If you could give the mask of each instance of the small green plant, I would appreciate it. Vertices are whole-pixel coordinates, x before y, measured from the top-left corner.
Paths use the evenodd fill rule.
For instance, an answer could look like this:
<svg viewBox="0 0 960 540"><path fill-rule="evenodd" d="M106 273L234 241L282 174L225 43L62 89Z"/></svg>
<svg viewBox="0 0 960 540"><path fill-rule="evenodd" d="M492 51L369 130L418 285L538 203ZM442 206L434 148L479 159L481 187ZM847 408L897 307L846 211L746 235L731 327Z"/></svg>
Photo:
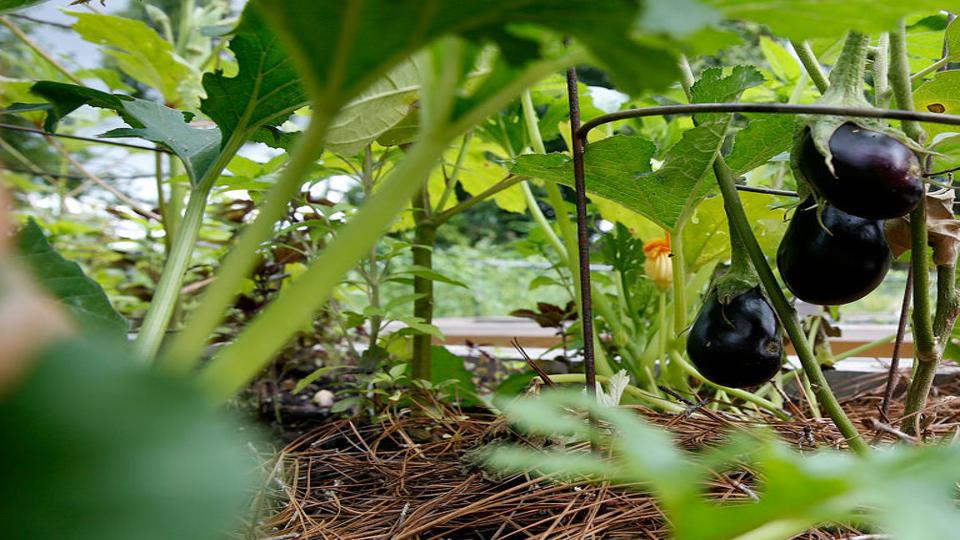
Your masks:
<svg viewBox="0 0 960 540"><path fill-rule="evenodd" d="M960 478L960 447L945 445L881 448L864 457L825 448L802 453L790 448L769 431L757 430L731 432L728 442L694 453L680 449L667 433L646 423L630 410L604 406L580 393L556 391L514 400L502 407L508 418L526 434L546 438L543 449L522 445L502 445L487 449L480 458L486 466L503 473L529 473L549 476L552 482L608 482L628 486L620 489L648 489L655 497L677 540L774 540L789 538L815 526L850 522L906 540L932 540L950 537L960 524L960 514L953 500L955 484ZM708 479L735 470L748 471L755 482L744 489L744 501L728 502L712 501L705 488ZM593 442L598 450L563 450L560 443ZM593 426L586 417L590 414L602 427Z"/></svg>

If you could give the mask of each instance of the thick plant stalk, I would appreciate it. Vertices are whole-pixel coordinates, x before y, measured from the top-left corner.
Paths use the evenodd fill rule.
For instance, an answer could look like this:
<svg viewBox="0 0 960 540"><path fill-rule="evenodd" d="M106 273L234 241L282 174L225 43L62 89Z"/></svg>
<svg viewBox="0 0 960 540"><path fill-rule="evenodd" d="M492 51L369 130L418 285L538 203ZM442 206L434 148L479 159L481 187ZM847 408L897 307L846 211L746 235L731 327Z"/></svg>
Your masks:
<svg viewBox="0 0 960 540"><path fill-rule="evenodd" d="M829 81L814 53L809 43L805 41L801 42L793 41L791 43L807 74L817 87L821 94L827 91L830 85Z"/></svg>
<svg viewBox="0 0 960 540"><path fill-rule="evenodd" d="M901 430L910 435L915 435L919 432L920 420L919 414L925 406L938 367L942 358L942 339L947 336L937 334L931 315L929 292L928 241L925 204L921 203L911 214L910 221L912 249L911 261L913 276L913 332L917 364L913 378L907 392ZM891 85L899 109L913 111L914 107L906 44L905 22L901 20L896 31L892 34L890 46L891 60ZM956 319L955 260L949 265L938 267L937 329L942 334L948 333ZM903 120L902 125L903 131L912 139L922 144L925 138L925 134L917 121Z"/></svg>
<svg viewBox="0 0 960 540"><path fill-rule="evenodd" d="M413 196L412 204L415 227L414 233L415 237L412 249L413 263L419 267L432 269L432 256L436 241L436 226L428 213L430 208L429 197L426 191L422 189ZM432 335L421 333L412 336L411 375L413 379L430 380L432 363ZM421 319L424 324L432 324L434 301L434 281L428 277L415 275L413 288L418 297L414 302L412 315Z"/></svg>

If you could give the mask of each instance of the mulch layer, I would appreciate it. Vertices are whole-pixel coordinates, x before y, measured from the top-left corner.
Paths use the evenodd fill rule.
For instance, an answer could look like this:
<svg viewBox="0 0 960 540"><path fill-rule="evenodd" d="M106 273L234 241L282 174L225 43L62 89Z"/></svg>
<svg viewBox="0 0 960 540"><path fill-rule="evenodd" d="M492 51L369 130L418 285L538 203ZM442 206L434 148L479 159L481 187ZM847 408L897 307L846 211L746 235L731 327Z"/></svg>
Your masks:
<svg viewBox="0 0 960 540"><path fill-rule="evenodd" d="M273 481L281 495L275 513L261 523L261 537L269 540L449 538L478 539L669 538L669 528L651 495L621 486L557 483L531 476L496 477L473 464L472 453L495 440L520 440L502 419L451 412L440 419L411 415L364 425L346 420L329 423L292 441L281 453ZM759 425L769 426L798 450L822 447L845 448L845 442L829 420L809 418L802 404L792 404L795 419L782 422L767 416L748 419L700 408L685 414L664 414L638 408L638 413L672 433L680 446L694 451L718 442L732 430ZM844 401L845 410L875 445L912 440L896 429L901 408L895 402L888 421L879 415L880 396L878 388ZM933 439L956 434L960 419L960 376L941 383L922 417L924 438ZM744 500L754 495L750 487L755 481L747 470L718 475L708 488L720 500ZM858 539L881 538L839 525L829 529L815 529L796 537L806 539Z"/></svg>

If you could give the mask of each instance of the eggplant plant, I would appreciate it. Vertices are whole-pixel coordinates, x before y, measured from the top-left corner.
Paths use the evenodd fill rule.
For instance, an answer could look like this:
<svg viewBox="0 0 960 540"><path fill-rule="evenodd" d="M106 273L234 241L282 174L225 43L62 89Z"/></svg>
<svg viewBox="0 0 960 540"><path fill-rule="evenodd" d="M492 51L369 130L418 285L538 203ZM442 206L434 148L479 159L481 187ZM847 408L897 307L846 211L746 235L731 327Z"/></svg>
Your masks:
<svg viewBox="0 0 960 540"><path fill-rule="evenodd" d="M182 396L225 434L230 428L211 406L232 399L304 330L353 271L367 280L370 351L394 315L378 296L384 272L377 246L387 232L410 228L409 296L393 307L413 305L406 325L412 329L409 379L429 381L438 362L432 325L435 282L445 279L432 265L438 236L451 219L487 199L532 217L568 283L584 336L596 324L604 330L583 342L600 383L630 378L625 400L668 412L684 412L688 399L705 393L730 410L749 405L789 420L780 400L786 336L800 361L811 407L825 410L854 451L891 473L871 480L886 490L899 489L903 464L956 459L949 451L875 457L828 387L808 333L802 326L770 262L775 256L785 285L797 298L829 305L852 301L878 285L895 255L910 248L917 362L907 397L903 431L920 433L922 410L960 308L956 289L956 220L926 178L949 170L957 148L954 134L931 120L954 126L955 70L938 71L957 59L957 24L941 28L947 51L916 66L904 17L939 11L939 2L813 1L794 6L712 0L686 3L683 15L660 1L465 0L461 2L250 0L233 25L223 4L185 5L179 25L151 10L158 32L142 22L79 11L73 30L104 47L136 90L122 81L72 73L5 18L3 23L55 76L3 89L3 115L19 115L51 142L84 106L108 111L127 125L101 134L102 139L141 139L169 157L168 175L157 175L157 211L126 200L143 219L164 229L165 257L148 309L132 343L124 343L125 326L96 287L49 251L33 225L23 227L24 255L49 261L31 266L32 278L70 309L83 334L110 333L109 344L83 349L85 357L119 359L161 401ZM307 184L327 162L339 161L360 184L364 197L267 304L232 339L207 354L210 341ZM243 224L193 307L178 314L185 277L193 265L211 201L250 143L264 143L280 154ZM648 242L619 240L614 286L586 280L588 238L575 228L566 195L581 182L600 216ZM769 529L748 510L730 534L793 533L818 519L846 517L853 502L876 503L869 493L854 489L829 491L837 505L780 516ZM581 87L557 74L584 64L597 67L626 100L611 114L572 98ZM697 61L743 36L759 39L765 68L744 63L723 67ZM674 492L659 476L656 488L672 513L687 504L713 519L721 515L694 502L692 483ZM760 446L770 472L796 463L775 443ZM641 277L639 264L657 289L642 312L630 282ZM43 366L63 364L62 334L52 334L49 358L30 350ZM612 421L625 432L645 430L622 417L573 400ZM801 201L788 228L771 202ZM682 468L666 442L650 437L650 448L671 459L672 473ZM36 401L28 394L14 394L8 409L23 415ZM937 266L936 305L931 307L928 250ZM28 379L23 391L56 397L36 379ZM589 376L574 373L554 376L556 383L583 383ZM69 423L69 407L45 419L55 426ZM13 457L30 455L30 439L18 438ZM60 287L52 275L81 282L79 291ZM409 377L396 365L387 372L391 384ZM0 2L0 14L34 2ZM0 381L16 391L17 378L0 370ZM689 538L706 537L707 531L677 529ZM872 53L870 93L865 88L867 59ZM749 112L750 105L768 104L766 116ZM906 230L906 242L895 242L897 229ZM900 118L900 131L881 118ZM586 472L610 471L580 462ZM914 113L914 99L930 113ZM26 426L10 423L22 437Z"/></svg>

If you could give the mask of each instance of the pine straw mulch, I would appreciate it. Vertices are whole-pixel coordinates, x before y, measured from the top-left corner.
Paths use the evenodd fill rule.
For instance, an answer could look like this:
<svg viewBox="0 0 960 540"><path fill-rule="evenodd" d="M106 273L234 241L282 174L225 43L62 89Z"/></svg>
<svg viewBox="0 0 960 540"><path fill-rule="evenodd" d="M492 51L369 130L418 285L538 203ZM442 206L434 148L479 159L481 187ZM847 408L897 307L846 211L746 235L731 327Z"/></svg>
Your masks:
<svg viewBox="0 0 960 540"><path fill-rule="evenodd" d="M282 491L278 512L263 523L262 537L277 540L424 538L498 539L511 538L571 539L576 538L669 538L667 524L652 498L641 491L603 485L553 483L541 477L519 476L497 479L472 463L470 454L493 440L521 440L502 420L488 416L468 416L452 411L441 420L411 415L362 426L349 421L337 421L296 439L281 454L276 481ZM638 413L672 433L682 447L693 450L718 442L731 430L762 424L774 429L785 441L799 449L822 447L845 448L844 440L829 421L803 417L784 422L769 418L749 420L701 409L692 414L670 415L637 408ZM958 431L960 420L960 376L943 383L924 414L924 437L944 437ZM875 444L906 438L892 427L899 422L879 422L880 393L876 391L845 400L845 409L866 434L873 434ZM743 500L754 496L748 471L719 474L708 488L720 500ZM878 538L847 527L811 530L795 538L810 539ZM901 411L896 403L889 417L897 419Z"/></svg>

